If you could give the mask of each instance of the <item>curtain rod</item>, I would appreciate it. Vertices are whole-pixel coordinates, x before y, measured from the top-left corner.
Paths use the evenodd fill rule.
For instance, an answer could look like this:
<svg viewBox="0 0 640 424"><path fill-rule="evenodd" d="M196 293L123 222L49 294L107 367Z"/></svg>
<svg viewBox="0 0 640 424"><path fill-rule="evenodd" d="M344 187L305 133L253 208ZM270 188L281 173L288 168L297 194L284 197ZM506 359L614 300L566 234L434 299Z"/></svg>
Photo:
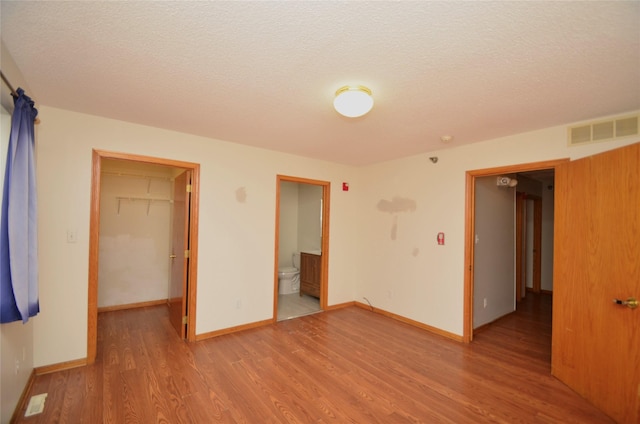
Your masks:
<svg viewBox="0 0 640 424"><path fill-rule="evenodd" d="M0 69L0 76L2 80L7 86L10 89L11 95L14 99L18 97L18 95L11 84L5 76L4 74ZM34 120L35 125L40 123L40 119L36 117L35 122Z"/></svg>
<svg viewBox="0 0 640 424"><path fill-rule="evenodd" d="M16 92L11 84L5 76L0 69L0 76L2 80L7 86L10 89L11 93L11 94L14 98L18 96Z"/></svg>

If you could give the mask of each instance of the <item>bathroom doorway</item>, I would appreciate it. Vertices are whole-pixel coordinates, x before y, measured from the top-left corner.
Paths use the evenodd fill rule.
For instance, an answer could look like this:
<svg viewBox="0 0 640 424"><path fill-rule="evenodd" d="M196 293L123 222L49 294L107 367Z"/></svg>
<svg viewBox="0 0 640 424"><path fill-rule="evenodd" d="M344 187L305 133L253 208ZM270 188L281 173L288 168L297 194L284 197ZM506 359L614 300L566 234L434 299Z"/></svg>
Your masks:
<svg viewBox="0 0 640 424"><path fill-rule="evenodd" d="M330 182L278 175L276 195L276 232L274 294L274 320L279 321L319 312L326 308L327 286L329 215L329 202Z"/></svg>

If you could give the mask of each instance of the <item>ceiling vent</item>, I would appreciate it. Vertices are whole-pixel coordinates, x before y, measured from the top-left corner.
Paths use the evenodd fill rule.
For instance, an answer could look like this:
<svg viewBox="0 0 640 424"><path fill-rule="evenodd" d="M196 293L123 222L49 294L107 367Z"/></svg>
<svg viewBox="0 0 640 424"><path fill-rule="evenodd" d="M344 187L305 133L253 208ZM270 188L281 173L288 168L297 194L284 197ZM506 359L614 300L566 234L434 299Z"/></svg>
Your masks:
<svg viewBox="0 0 640 424"><path fill-rule="evenodd" d="M633 136L639 134L639 125L640 115L635 115L617 118L605 121L596 121L568 128L568 144L572 146L595 142L610 140L623 137Z"/></svg>

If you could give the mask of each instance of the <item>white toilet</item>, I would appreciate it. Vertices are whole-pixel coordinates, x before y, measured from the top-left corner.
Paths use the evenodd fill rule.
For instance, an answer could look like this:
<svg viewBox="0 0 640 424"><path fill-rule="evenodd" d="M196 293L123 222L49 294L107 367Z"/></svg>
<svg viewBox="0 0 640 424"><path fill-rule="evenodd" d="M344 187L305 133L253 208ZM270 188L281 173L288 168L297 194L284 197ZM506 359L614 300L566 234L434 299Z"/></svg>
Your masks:
<svg viewBox="0 0 640 424"><path fill-rule="evenodd" d="M292 263L293 267L283 267L278 270L278 293L283 295L295 293L299 292L300 287L299 276L300 273L299 268L300 253L292 253Z"/></svg>

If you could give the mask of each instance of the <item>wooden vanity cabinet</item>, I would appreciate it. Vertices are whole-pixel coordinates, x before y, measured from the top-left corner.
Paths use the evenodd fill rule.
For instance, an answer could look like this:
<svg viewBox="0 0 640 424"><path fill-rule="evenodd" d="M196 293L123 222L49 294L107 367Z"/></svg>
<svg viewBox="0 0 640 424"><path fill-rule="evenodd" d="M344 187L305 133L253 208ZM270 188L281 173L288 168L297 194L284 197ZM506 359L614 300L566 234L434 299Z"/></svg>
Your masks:
<svg viewBox="0 0 640 424"><path fill-rule="evenodd" d="M320 296L321 268L321 255L317 255L303 252L301 252L300 257L300 297L304 294L319 298Z"/></svg>

